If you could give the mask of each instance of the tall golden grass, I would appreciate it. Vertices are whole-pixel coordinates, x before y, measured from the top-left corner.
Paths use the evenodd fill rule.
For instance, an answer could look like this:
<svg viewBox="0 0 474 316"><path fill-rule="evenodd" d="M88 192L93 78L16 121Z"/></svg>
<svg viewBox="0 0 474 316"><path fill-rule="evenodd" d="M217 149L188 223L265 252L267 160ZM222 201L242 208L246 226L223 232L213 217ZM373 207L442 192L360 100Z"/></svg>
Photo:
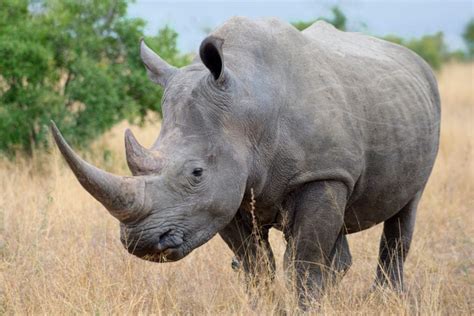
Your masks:
<svg viewBox="0 0 474 316"><path fill-rule="evenodd" d="M35 153L33 159L18 158L13 161L0 160L0 314L143 313L172 314L271 314L283 309L292 314L296 306L291 291L286 288L281 266L282 255L285 245L280 233L272 232L271 239L279 267L274 286L274 295L248 296L240 274L230 269L232 254L220 238L216 237L181 261L173 264L156 264L143 261L128 254L118 240L118 224L101 206L82 189L55 149L48 153ZM473 220L474 184L473 151L474 64L466 65L452 64L446 66L439 76L443 110L441 147L434 171L419 209L415 237L406 266L407 295L400 297L388 291L369 292L376 266L380 226L348 237L355 262L340 285L331 289L323 299L319 311L324 314L383 314L466 315L474 313L474 224ZM96 142L87 158L113 172L127 174L123 150L123 131L127 124L123 122ZM142 128L131 126L144 145L151 144L159 131L157 121Z"/></svg>

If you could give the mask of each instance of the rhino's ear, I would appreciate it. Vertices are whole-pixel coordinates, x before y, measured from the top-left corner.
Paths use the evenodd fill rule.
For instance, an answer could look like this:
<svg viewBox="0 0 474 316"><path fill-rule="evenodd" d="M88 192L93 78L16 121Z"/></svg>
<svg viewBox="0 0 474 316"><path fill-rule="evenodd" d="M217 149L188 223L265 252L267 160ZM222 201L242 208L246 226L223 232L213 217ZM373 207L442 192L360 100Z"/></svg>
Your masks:
<svg viewBox="0 0 474 316"><path fill-rule="evenodd" d="M162 59L152 50L147 46L142 38L140 41L140 55L143 62L146 68L148 76L152 81L158 84L164 88L172 76L177 70L176 68L170 65Z"/></svg>
<svg viewBox="0 0 474 316"><path fill-rule="evenodd" d="M223 39L216 37L211 35L204 39L200 46L200 52L199 50L201 60L205 66L209 69L214 78L218 82L222 82L224 79L224 64L222 48L224 41Z"/></svg>

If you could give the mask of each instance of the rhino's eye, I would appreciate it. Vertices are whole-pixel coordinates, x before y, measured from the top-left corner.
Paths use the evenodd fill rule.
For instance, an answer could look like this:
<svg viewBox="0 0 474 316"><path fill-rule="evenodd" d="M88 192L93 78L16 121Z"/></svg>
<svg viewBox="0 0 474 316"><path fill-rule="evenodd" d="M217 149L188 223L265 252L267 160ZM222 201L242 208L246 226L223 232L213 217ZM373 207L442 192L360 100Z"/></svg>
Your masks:
<svg viewBox="0 0 474 316"><path fill-rule="evenodd" d="M192 172L193 176L198 177L202 176L203 170L202 168L195 168Z"/></svg>

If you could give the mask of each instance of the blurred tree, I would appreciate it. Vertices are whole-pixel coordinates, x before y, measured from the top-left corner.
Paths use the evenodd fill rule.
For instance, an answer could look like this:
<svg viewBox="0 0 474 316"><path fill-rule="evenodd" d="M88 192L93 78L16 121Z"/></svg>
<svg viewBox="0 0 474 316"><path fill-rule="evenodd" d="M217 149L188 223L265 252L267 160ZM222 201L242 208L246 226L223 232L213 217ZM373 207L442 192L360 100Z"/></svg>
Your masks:
<svg viewBox="0 0 474 316"><path fill-rule="evenodd" d="M0 96L0 152L11 153L19 149L30 153L33 148L47 144L49 119L54 119L62 129L67 138L76 144L83 144L104 132L120 120L126 119L144 118L148 110L160 112L161 89L148 80L139 57L139 40L142 35L145 24L143 20L126 18L127 0L3 0L0 9ZM177 33L165 26L156 36L146 38L148 44L170 63L181 66L189 62L187 57L179 55L176 46Z"/></svg>
<svg viewBox="0 0 474 316"><path fill-rule="evenodd" d="M474 18L471 18L471 19L466 26L464 31L463 34L463 38L466 44L467 48L467 53L469 58L474 59Z"/></svg>
<svg viewBox="0 0 474 316"><path fill-rule="evenodd" d="M452 51L450 51L444 60L449 61L464 62L466 61L468 57L466 52L464 50L460 49Z"/></svg>
<svg viewBox="0 0 474 316"><path fill-rule="evenodd" d="M432 69L438 70L441 68L443 61L449 58L447 47L444 41L444 36L442 32L437 33L432 35L426 35L419 38L414 38L407 40L397 36L389 35L382 38L386 40L397 44L405 46L413 51L423 58L427 62L434 68Z"/></svg>
<svg viewBox="0 0 474 316"><path fill-rule="evenodd" d="M299 21L291 23L297 28L297 29L301 31L312 25L315 22L319 20L323 20L331 24L340 30L345 31L346 29L347 18L340 8L337 6L335 6L331 8L331 12L333 16L334 17L330 18L320 17L314 20L308 21Z"/></svg>

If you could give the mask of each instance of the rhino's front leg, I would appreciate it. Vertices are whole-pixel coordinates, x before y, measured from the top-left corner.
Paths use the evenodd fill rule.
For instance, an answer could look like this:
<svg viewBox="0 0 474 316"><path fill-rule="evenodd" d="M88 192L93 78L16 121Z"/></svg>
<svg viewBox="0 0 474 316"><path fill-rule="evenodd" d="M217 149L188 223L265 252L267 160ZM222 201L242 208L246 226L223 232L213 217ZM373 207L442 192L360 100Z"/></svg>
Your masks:
<svg viewBox="0 0 474 316"><path fill-rule="evenodd" d="M219 234L234 253L247 275L247 279L257 281L256 277L266 272L272 279L275 271L275 262L272 250L268 240L268 228L260 228L256 231L252 229L251 220L247 219L242 216L243 210L239 210L234 218ZM232 262L233 266L237 263Z"/></svg>
<svg viewBox="0 0 474 316"><path fill-rule="evenodd" d="M352 263L352 259L347 238L343 231L341 231L333 248L331 255L331 271L333 275L333 280L336 281L343 277L350 267Z"/></svg>
<svg viewBox="0 0 474 316"><path fill-rule="evenodd" d="M321 181L305 185L300 193L296 195L294 214L292 224L288 232L288 242L285 261L289 260L290 266L294 272L300 305L305 308L309 300L318 298L324 289L325 284L333 279L333 274L331 270L331 264L336 254L337 242L342 230L344 213L347 196L347 188L343 183L335 181Z"/></svg>

